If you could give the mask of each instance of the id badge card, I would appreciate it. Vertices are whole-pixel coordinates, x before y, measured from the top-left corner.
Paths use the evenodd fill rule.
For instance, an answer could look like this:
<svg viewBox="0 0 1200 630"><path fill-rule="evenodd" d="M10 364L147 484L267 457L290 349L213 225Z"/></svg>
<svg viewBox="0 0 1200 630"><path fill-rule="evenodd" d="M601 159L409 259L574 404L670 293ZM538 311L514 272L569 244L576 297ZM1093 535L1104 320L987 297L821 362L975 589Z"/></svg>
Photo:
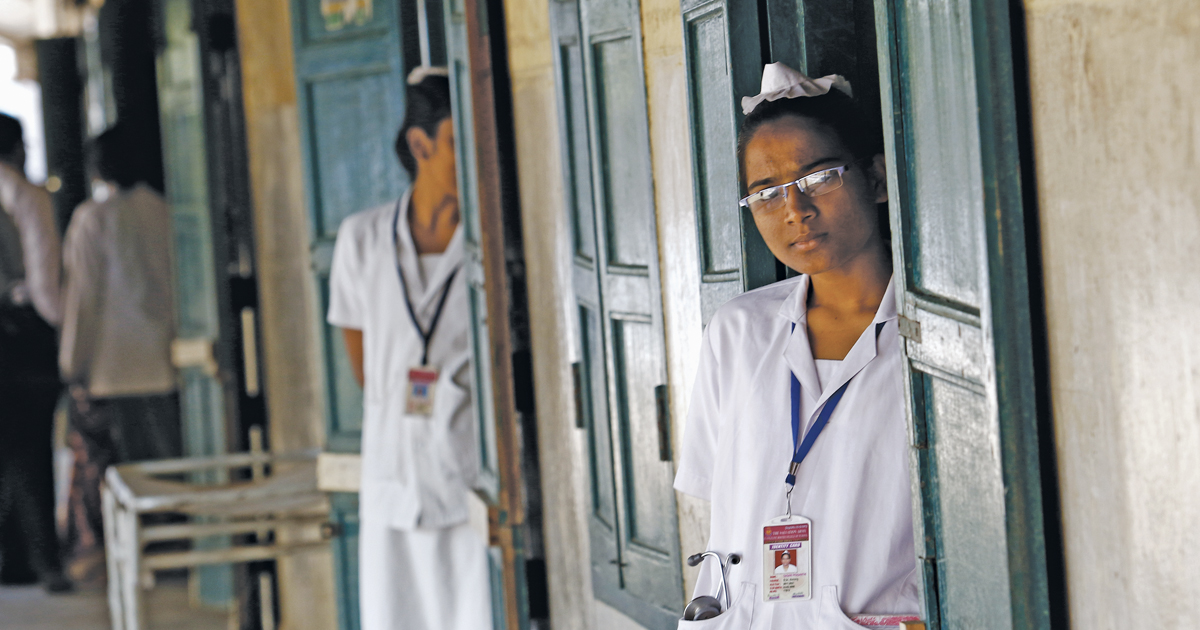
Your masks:
<svg viewBox="0 0 1200 630"><path fill-rule="evenodd" d="M406 414L428 417L432 415L434 398L438 373L436 369L427 367L409 369L406 388Z"/></svg>
<svg viewBox="0 0 1200 630"><path fill-rule="evenodd" d="M763 592L764 602L773 603L811 599L811 560L812 556L811 521L803 516L791 515L774 518L763 526L763 555L764 585Z"/></svg>

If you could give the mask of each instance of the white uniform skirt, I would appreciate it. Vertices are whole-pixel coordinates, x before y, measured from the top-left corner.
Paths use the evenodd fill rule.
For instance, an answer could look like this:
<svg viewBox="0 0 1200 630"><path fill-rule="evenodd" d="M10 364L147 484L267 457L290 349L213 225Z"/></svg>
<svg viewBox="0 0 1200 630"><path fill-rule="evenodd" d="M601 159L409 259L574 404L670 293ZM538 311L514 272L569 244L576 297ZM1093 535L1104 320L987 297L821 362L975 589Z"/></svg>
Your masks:
<svg viewBox="0 0 1200 630"><path fill-rule="evenodd" d="M468 523L437 529L398 530L363 520L360 530L360 562L359 577L361 630L486 630L492 628L491 596L486 543Z"/></svg>

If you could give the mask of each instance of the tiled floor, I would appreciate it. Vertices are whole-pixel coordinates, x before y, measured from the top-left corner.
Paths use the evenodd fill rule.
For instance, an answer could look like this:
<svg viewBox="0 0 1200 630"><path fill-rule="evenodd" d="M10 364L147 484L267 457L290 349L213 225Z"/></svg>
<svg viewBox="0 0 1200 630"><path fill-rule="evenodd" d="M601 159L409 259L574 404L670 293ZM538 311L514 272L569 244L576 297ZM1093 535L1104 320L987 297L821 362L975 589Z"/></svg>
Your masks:
<svg viewBox="0 0 1200 630"><path fill-rule="evenodd" d="M25 587L0 587L0 630L110 630L105 591L89 590L65 595L48 595L38 586ZM228 614L194 610L189 607L187 589L183 584L161 584L150 592L147 606L150 630L225 630L228 626Z"/></svg>

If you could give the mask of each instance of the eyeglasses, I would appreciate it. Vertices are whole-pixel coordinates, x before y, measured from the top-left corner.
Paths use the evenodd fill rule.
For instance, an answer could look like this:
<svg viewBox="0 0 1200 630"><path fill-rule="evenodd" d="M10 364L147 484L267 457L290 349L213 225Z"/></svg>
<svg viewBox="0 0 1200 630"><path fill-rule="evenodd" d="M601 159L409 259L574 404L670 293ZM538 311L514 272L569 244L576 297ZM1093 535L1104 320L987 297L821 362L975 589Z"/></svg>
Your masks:
<svg viewBox="0 0 1200 630"><path fill-rule="evenodd" d="M795 186L799 192L809 197L819 196L835 191L843 186L843 173L853 165L857 166L862 160L857 160L847 164L818 171L791 182L763 189L740 200L739 205L748 209L755 215L763 215L772 213L784 207L786 200L788 187Z"/></svg>

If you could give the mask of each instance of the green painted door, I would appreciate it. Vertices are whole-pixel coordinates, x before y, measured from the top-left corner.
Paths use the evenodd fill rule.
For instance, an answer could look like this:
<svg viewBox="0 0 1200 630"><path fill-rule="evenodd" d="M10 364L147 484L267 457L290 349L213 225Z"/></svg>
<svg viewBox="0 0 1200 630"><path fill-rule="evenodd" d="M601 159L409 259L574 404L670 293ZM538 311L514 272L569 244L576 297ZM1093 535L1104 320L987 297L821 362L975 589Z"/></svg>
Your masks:
<svg viewBox="0 0 1200 630"><path fill-rule="evenodd" d="M684 602L670 444L660 278L639 7L635 1L552 2L551 7L568 209L573 250L573 274L579 329L577 376L579 420L587 435L590 494L589 524L593 581L597 597L650 628L674 628Z"/></svg>
<svg viewBox="0 0 1200 630"><path fill-rule="evenodd" d="M926 615L930 628L1049 628L1050 621L1033 365L1030 299L1013 73L1013 48L1006 3L987 0L877 0L880 62L887 131L890 206L905 349L913 441L914 493L919 502L917 541L925 578Z"/></svg>
<svg viewBox="0 0 1200 630"><path fill-rule="evenodd" d="M290 0L302 150L310 224L313 278L321 298L315 316L320 323L326 391L327 450L341 452L359 452L361 443L362 393L352 373L340 333L323 322L328 303L328 283L333 248L339 224L346 216L398 198L410 183L393 152L393 139L403 119L406 72L420 57L410 51L417 43L403 37L401 4L386 0ZM342 525L334 546L340 629L358 629L357 495L334 495L331 521Z"/></svg>
<svg viewBox="0 0 1200 630"><path fill-rule="evenodd" d="M736 206L742 194L736 153L737 133L742 117L740 97L758 94L763 64L778 61L815 77L836 73L848 77L866 111L878 110L874 31L871 0L772 0L756 3L727 0L681 0L692 146L693 181L701 277L702 319L706 324L718 307L739 293L776 281L785 273L767 248L748 213Z"/></svg>
<svg viewBox="0 0 1200 630"><path fill-rule="evenodd" d="M227 453L228 405L230 401L221 378L220 349L227 342L221 326L213 219L209 187L208 154L200 45L193 29L192 0L163 0L160 6L165 44L156 61L163 146L166 196L172 210L176 286L178 338L191 348L191 360L180 363L183 442L185 456L209 456ZM228 565L197 568L195 586L199 600L210 606L228 606L233 596L233 576ZM220 539L202 541L204 545L222 545Z"/></svg>

